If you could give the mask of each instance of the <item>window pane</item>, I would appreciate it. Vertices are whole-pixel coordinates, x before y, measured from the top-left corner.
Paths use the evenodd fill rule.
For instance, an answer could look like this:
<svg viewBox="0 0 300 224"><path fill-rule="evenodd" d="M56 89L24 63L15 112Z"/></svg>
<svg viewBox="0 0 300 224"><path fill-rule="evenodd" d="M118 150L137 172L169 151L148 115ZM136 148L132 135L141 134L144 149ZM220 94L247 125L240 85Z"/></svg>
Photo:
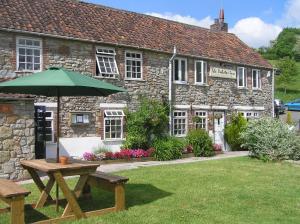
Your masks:
<svg viewBox="0 0 300 224"><path fill-rule="evenodd" d="M25 39L19 39L19 44L21 45L25 45Z"/></svg>
<svg viewBox="0 0 300 224"><path fill-rule="evenodd" d="M21 55L25 55L25 48L19 48L19 54Z"/></svg>
<svg viewBox="0 0 300 224"><path fill-rule="evenodd" d="M34 50L34 55L36 56L40 56L40 50Z"/></svg>
<svg viewBox="0 0 300 224"><path fill-rule="evenodd" d="M19 56L19 62L25 62L25 56Z"/></svg>
<svg viewBox="0 0 300 224"><path fill-rule="evenodd" d="M19 63L19 67L18 70L24 70L25 68L25 63Z"/></svg>
<svg viewBox="0 0 300 224"><path fill-rule="evenodd" d="M178 60L175 60L174 63L174 80L177 81L179 80L179 67Z"/></svg>
<svg viewBox="0 0 300 224"><path fill-rule="evenodd" d="M181 81L186 81L186 61L185 60L181 60Z"/></svg>
<svg viewBox="0 0 300 224"><path fill-rule="evenodd" d="M26 49L26 55L33 55L33 50L31 49Z"/></svg>
<svg viewBox="0 0 300 224"><path fill-rule="evenodd" d="M202 63L200 62L196 62L196 82L202 83L202 72L201 74L202 70Z"/></svg>

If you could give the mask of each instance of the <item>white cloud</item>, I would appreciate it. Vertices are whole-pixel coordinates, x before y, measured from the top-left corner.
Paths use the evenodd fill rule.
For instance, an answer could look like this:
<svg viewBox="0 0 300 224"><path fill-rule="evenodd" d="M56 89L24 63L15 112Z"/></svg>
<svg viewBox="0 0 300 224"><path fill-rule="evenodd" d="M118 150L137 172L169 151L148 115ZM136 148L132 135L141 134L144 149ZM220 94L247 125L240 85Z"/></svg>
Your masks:
<svg viewBox="0 0 300 224"><path fill-rule="evenodd" d="M239 20L229 31L235 34L239 37L239 38L252 47L255 47L268 46L270 41L276 39L277 35L281 32L282 28L280 26L272 24L265 23L264 21L257 17L250 17Z"/></svg>
<svg viewBox="0 0 300 224"><path fill-rule="evenodd" d="M145 13L148 15L175 21L193 25L206 28L209 28L212 23L213 25L213 19L209 16L206 17L200 20L197 19L188 15L189 16L184 16L177 14L169 13L167 12L162 14L153 12L149 12L151 13Z"/></svg>
<svg viewBox="0 0 300 224"><path fill-rule="evenodd" d="M300 27L300 0L288 0L285 5L285 7L284 12L282 18L277 22L283 26L287 26Z"/></svg>

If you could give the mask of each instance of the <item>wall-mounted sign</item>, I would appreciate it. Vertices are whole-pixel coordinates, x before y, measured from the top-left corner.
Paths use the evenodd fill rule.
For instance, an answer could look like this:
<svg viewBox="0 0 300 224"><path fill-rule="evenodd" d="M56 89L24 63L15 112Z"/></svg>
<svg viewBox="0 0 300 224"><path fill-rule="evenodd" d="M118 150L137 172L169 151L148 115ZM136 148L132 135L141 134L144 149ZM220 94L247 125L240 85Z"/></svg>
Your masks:
<svg viewBox="0 0 300 224"><path fill-rule="evenodd" d="M0 104L0 113L12 113L13 111L13 106L10 104Z"/></svg>
<svg viewBox="0 0 300 224"><path fill-rule="evenodd" d="M210 67L210 71L209 75L212 77L218 77L223 78L236 79L236 71L233 69L228 68L214 67Z"/></svg>

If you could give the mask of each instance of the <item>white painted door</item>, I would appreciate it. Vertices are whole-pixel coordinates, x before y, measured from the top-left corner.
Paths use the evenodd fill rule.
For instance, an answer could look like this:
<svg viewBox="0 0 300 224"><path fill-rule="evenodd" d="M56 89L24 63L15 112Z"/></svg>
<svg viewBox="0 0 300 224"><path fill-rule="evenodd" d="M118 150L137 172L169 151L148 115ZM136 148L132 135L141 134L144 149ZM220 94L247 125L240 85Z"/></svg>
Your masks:
<svg viewBox="0 0 300 224"><path fill-rule="evenodd" d="M225 113L223 112L215 112L214 115L214 143L222 146L222 150L225 150L224 134L225 122Z"/></svg>

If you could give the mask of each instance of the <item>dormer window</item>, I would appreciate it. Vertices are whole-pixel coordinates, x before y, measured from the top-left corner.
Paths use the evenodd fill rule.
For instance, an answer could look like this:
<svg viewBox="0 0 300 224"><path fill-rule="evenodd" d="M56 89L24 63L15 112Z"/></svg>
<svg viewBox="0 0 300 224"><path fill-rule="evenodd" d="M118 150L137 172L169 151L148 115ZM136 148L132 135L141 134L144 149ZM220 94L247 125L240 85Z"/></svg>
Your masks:
<svg viewBox="0 0 300 224"><path fill-rule="evenodd" d="M118 74L118 70L116 62L115 57L116 54L114 49L113 48L97 47L96 50L96 55L97 67L96 76L100 77L109 78L116 78L114 77Z"/></svg>

